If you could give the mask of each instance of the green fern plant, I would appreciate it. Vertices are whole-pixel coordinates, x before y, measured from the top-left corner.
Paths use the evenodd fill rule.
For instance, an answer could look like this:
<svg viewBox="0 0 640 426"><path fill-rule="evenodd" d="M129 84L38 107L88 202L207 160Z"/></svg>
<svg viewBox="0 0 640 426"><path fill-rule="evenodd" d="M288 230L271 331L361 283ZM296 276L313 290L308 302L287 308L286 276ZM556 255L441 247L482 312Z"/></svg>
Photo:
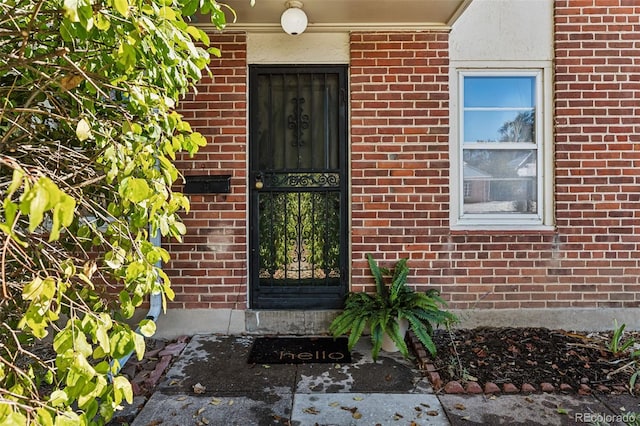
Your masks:
<svg viewBox="0 0 640 426"><path fill-rule="evenodd" d="M433 356L437 353L432 338L434 324L449 324L457 321L456 316L440 308L447 305L434 288L425 292L417 292L407 285L409 270L406 259L399 260L391 271L378 265L371 254L367 254L368 263L376 285L376 294L352 292L346 298L344 311L333 320L329 328L334 337L349 334L348 343L349 349L353 348L367 327L369 327L372 343L372 356L375 361L380 351L385 333L392 339L404 357L409 357L408 348L400 331L399 323L400 319L407 319L410 328L425 347ZM389 285L385 281L385 277L390 277Z"/></svg>

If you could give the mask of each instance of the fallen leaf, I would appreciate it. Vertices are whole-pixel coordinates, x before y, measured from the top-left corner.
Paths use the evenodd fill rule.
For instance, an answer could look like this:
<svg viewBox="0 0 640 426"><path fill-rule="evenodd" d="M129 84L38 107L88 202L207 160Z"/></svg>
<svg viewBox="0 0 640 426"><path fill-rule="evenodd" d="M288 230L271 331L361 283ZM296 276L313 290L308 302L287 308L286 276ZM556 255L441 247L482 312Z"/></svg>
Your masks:
<svg viewBox="0 0 640 426"><path fill-rule="evenodd" d="M217 398L213 398L210 403L210 405L216 405L216 406L220 404L222 402L221 400Z"/></svg>
<svg viewBox="0 0 640 426"><path fill-rule="evenodd" d="M187 397L185 396L181 396L176 399L178 401L183 401L187 399Z"/></svg>
<svg viewBox="0 0 640 426"><path fill-rule="evenodd" d="M427 415L432 416L438 416L439 414L440 413L436 410L430 410L426 412Z"/></svg>
<svg viewBox="0 0 640 426"><path fill-rule="evenodd" d="M196 416L200 415L204 410L204 408L202 407L198 409L195 414L196 414Z"/></svg>
<svg viewBox="0 0 640 426"><path fill-rule="evenodd" d="M352 400L358 401L362 401L363 399L363 397L359 397L357 396L352 398L354 399Z"/></svg>
<svg viewBox="0 0 640 426"><path fill-rule="evenodd" d="M469 416L464 416L463 415L462 420L469 421L471 417Z"/></svg>
<svg viewBox="0 0 640 426"><path fill-rule="evenodd" d="M228 403L229 407L230 406L234 405L234 401L232 400L231 399Z"/></svg>
<svg viewBox="0 0 640 426"><path fill-rule="evenodd" d="M465 404L464 406L462 403L457 403L454 405L454 409L455 408L459 410L466 410Z"/></svg>
<svg viewBox="0 0 640 426"><path fill-rule="evenodd" d="M355 412L351 414L354 419L358 419L362 418L362 414L359 412Z"/></svg>
<svg viewBox="0 0 640 426"><path fill-rule="evenodd" d="M262 367L266 369L268 369L272 367L269 365L263 364Z"/></svg>
<svg viewBox="0 0 640 426"><path fill-rule="evenodd" d="M202 417L201 420L202 423L206 425L210 425L208 424L210 423L208 419L204 417Z"/></svg>
<svg viewBox="0 0 640 426"><path fill-rule="evenodd" d="M302 410L304 413L316 415L317 413L318 415L320 411L314 407L307 407L309 408L305 408Z"/></svg>
<svg viewBox="0 0 640 426"><path fill-rule="evenodd" d="M333 402L329 404L329 406L334 407L335 407L339 406L339 402Z"/></svg>
<svg viewBox="0 0 640 426"><path fill-rule="evenodd" d="M206 392L206 387L199 383L195 383L197 384L193 385L193 392L196 394L202 394Z"/></svg>

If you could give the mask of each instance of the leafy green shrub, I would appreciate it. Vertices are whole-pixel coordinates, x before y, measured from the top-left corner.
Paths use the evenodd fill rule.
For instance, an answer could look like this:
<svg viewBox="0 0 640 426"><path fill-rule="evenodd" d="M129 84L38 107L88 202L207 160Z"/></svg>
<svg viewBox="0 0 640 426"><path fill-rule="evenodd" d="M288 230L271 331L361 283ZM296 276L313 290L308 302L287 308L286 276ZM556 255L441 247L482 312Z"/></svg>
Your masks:
<svg viewBox="0 0 640 426"><path fill-rule="evenodd" d="M167 276L155 263L168 260L169 254L149 241L150 234L179 239L186 230L177 213L188 208L188 198L171 189L179 174L172 162L180 152L194 153L207 141L173 110L179 100L201 77L211 55L219 51L208 47L209 37L184 17L199 11L210 15L215 26L222 29L226 17L216 0L9 0L0 2L0 204L0 392L0 424L80 425L105 423L123 401L132 401L132 387L118 371L117 359L133 351L142 358L145 341L125 323L151 292L162 292L163 302L174 296ZM146 319L139 327L145 335L153 334L156 325Z"/></svg>
<svg viewBox="0 0 640 426"><path fill-rule="evenodd" d="M431 289L424 293L415 291L407 285L409 270L406 259L399 260L392 271L379 267L371 254L367 254L368 263L376 284L376 294L350 292L346 299L344 311L331 322L329 330L336 337L349 333L348 345L351 350L362 335L365 329L369 327L373 345L372 356L377 359L385 332L395 343L404 357L408 357L408 348L400 331L399 320L406 319L410 328L433 356L437 352L431 337L434 325L451 323L457 321L455 315L441 309L446 303L435 289ZM391 277L389 285L385 284L385 276Z"/></svg>

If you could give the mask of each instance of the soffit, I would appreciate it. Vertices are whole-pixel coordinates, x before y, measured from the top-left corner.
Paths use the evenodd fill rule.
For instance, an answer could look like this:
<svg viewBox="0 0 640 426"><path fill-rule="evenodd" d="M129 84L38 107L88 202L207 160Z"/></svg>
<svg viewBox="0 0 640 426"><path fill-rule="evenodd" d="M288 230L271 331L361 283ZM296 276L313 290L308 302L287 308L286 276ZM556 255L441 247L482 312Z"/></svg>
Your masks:
<svg viewBox="0 0 640 426"><path fill-rule="evenodd" d="M309 23L306 31L326 31L387 30L393 29L404 30L449 30L455 21L473 0L304 0L302 8L307 15ZM231 30L235 29L249 31L282 31L280 25L280 16L287 6L286 0L256 0L252 7L249 0L222 0L236 12L236 22L233 24L233 14L227 13L228 24L226 29ZM199 26L207 26L207 19L197 19Z"/></svg>

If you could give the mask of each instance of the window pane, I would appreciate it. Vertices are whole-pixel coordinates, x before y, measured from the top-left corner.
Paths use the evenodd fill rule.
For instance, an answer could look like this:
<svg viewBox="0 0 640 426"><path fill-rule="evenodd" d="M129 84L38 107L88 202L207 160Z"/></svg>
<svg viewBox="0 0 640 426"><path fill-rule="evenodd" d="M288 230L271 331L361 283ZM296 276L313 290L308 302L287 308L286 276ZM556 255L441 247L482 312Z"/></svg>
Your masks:
<svg viewBox="0 0 640 426"><path fill-rule="evenodd" d="M536 150L486 150L464 149L463 154L463 214L497 214L520 213L537 213L537 183Z"/></svg>
<svg viewBox="0 0 640 426"><path fill-rule="evenodd" d="M464 112L464 142L534 142L534 127L535 114L533 109L523 111L506 110L494 111L473 110Z"/></svg>
<svg viewBox="0 0 640 426"><path fill-rule="evenodd" d="M464 79L464 108L494 108L535 107L535 77L531 76L466 76Z"/></svg>

